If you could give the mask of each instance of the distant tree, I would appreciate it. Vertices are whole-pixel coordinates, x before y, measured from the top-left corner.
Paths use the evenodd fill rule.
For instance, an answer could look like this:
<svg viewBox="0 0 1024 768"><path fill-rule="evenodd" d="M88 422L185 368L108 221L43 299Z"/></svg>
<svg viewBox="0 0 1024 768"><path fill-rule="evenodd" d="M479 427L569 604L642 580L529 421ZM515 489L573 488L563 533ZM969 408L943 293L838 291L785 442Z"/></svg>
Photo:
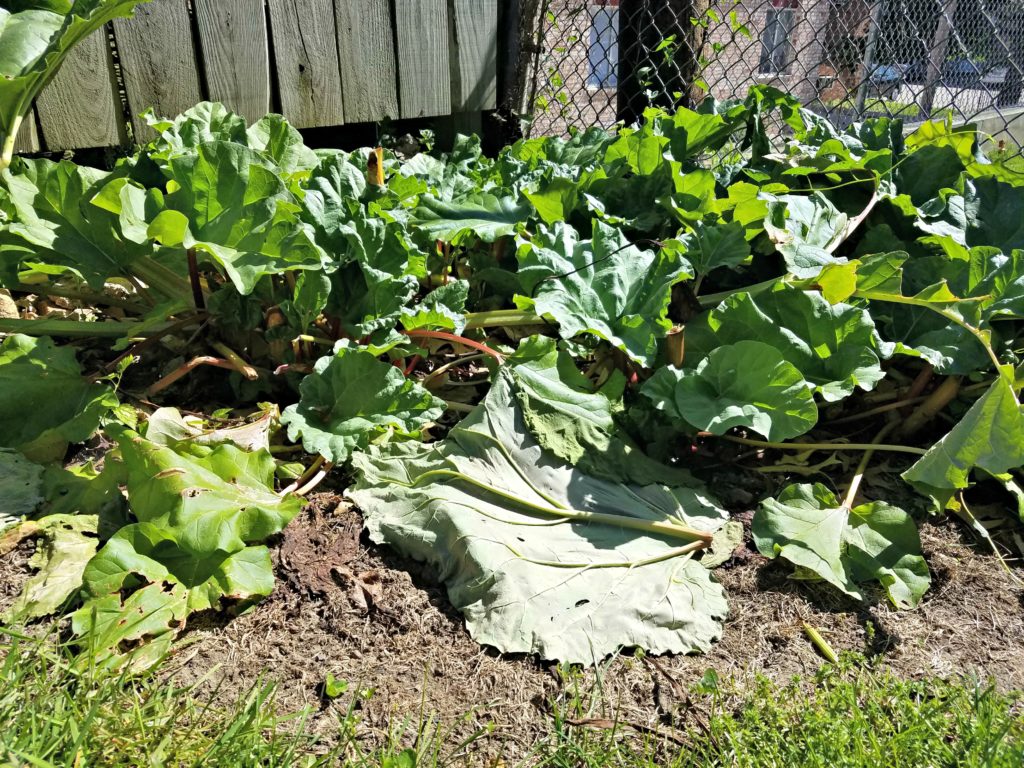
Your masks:
<svg viewBox="0 0 1024 768"><path fill-rule="evenodd" d="M710 0L620 0L619 118L630 122L638 118L645 107L652 105L670 108L677 106L692 106L703 98L704 93L697 83L705 55L709 30L706 23Z"/></svg>

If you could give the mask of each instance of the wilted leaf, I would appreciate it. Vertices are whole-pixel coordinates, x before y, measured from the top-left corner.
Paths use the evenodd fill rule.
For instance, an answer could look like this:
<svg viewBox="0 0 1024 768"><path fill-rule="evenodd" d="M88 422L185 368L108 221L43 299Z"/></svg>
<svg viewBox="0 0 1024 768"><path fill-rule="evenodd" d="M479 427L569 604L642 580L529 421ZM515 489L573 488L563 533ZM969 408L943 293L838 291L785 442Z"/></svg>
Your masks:
<svg viewBox="0 0 1024 768"><path fill-rule="evenodd" d="M354 458L361 477L349 494L363 512L372 540L392 546L405 555L429 562L447 586L450 600L464 615L473 638L507 652L535 653L543 658L589 664L623 647L637 646L654 653L703 651L719 636L726 607L723 591L704 567L678 550L688 539L667 535L685 525L710 533L722 525L726 515L702 487L628 486L592 477L551 457L532 439L513 396L511 375L503 371L483 404L441 443L433 446L398 445ZM624 526L667 523L660 534ZM583 522L595 513L609 517Z"/></svg>
<svg viewBox="0 0 1024 768"><path fill-rule="evenodd" d="M98 519L95 515L52 515L30 524L32 538L38 539L37 548L27 565L37 572L26 581L21 592L9 608L0 618L5 623L20 622L53 614L81 588L85 568L96 552L99 542L96 538Z"/></svg>
<svg viewBox="0 0 1024 768"><path fill-rule="evenodd" d="M270 450L270 432L274 425L276 408L269 410L257 419L250 423L239 426L216 429L204 428L202 422L187 421L176 408L159 408L151 414L146 423L145 436L147 440L172 448L184 444L213 447L227 443L246 451Z"/></svg>
<svg viewBox="0 0 1024 768"><path fill-rule="evenodd" d="M72 628L75 634L85 641L88 652L81 655L78 663L110 669L147 670L168 653L175 638L184 626L188 614L187 591L182 585L168 582L159 582L146 585L122 599L121 595L114 593L88 601L72 615Z"/></svg>

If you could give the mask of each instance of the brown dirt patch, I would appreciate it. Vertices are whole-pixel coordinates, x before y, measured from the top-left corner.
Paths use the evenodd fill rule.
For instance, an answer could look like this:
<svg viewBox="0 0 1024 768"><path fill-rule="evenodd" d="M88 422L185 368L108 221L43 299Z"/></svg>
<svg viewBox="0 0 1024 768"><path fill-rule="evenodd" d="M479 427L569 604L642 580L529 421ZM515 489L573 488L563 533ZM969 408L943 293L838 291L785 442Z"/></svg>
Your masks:
<svg viewBox="0 0 1024 768"><path fill-rule="evenodd" d="M35 551L36 545L34 540L30 539L21 542L11 551L5 555L0 555L0 615L8 610L22 590L25 583L31 576L33 572L28 563Z"/></svg>
<svg viewBox="0 0 1024 768"><path fill-rule="evenodd" d="M1019 647L1024 634L1024 592L993 556L967 546L953 523L922 526L922 537L934 584L917 611L895 611L881 598L866 606L844 598L826 586L791 581L785 564L767 561L746 548L716 573L728 591L732 613L722 640L705 656L663 658L650 665L625 654L566 681L554 668L530 658L504 657L473 642L440 588L419 567L360 540L360 518L333 494L318 494L305 514L288 529L277 552L278 587L270 599L230 623L194 627L177 680L194 681L206 676L228 702L263 678L279 683L278 705L286 709L313 708L312 729L333 736L357 689L375 688L373 697L362 704L357 732L369 747L387 739L387 730L408 719L406 741L414 736L420 712L454 729L454 739L490 725L493 734L479 743L473 763L502 754L505 760L523 757L549 725L548 704L584 690L588 717L617 716L628 722L655 727L681 702L671 703L710 668L741 681L760 673L780 681L814 674L823 661L803 632L803 621L818 629L837 651L859 651L904 677L974 675L994 678L1001 689L1024 689L1024 670ZM332 702L321 697L326 674L350 681L350 693Z"/></svg>

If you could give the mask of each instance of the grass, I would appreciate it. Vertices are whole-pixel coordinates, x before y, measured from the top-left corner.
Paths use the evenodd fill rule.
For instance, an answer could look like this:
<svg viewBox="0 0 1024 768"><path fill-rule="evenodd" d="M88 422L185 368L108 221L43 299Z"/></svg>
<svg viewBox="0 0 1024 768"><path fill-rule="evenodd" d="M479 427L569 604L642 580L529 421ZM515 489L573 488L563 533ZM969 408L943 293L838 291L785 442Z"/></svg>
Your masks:
<svg viewBox="0 0 1024 768"><path fill-rule="evenodd" d="M693 690L676 726L653 733L621 720L580 722L604 706L599 687L583 692L579 672L565 671L562 698L553 702L548 731L523 761L492 759L482 764L553 768L681 768L692 766L859 766L1015 766L1024 765L1024 713L1019 699L975 681L905 680L846 659L839 666L826 665L813 680L778 686L763 678L744 689L709 672ZM213 704L217 694L168 683L166 673L139 679L93 669L76 671L71 652L48 641L0 632L0 768L171 766L343 766L355 768L414 768L481 764L481 756L470 752L478 740L489 741L484 730L461 740L423 709L396 720L378 748L364 752L356 735L361 729L358 701L370 693L354 692L353 701L328 743L308 734L308 713L285 716L276 713L273 685L258 685L228 712Z"/></svg>
<svg viewBox="0 0 1024 768"><path fill-rule="evenodd" d="M0 744L0 768L31 766L36 768L101 766L113 768L132 766L292 766L317 764L308 756L316 743L305 733L302 717L279 717L275 711L272 685L256 686L232 712L221 711L196 694L195 688L181 688L152 678L132 680L123 675L88 668L78 669L70 649L5 631L0 639Z"/></svg>
<svg viewBox="0 0 1024 768"><path fill-rule="evenodd" d="M882 113L893 116L905 118L917 117L920 113L920 106L913 102L901 102L878 97L870 97L865 100L864 113ZM830 108L855 109L856 103L854 97L826 100L825 105Z"/></svg>

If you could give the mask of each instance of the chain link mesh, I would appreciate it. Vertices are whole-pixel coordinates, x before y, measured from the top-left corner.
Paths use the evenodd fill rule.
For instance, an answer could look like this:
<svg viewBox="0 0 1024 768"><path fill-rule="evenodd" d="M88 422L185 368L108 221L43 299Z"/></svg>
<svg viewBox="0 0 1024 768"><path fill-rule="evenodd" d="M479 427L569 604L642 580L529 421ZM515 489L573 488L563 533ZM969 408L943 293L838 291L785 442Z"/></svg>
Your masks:
<svg viewBox="0 0 1024 768"><path fill-rule="evenodd" d="M592 0L549 0L543 15L542 45L533 74L532 134L565 134L570 128L607 127L621 119L633 121L647 105L693 105L709 94L720 100L742 97L750 86L761 82L789 92L811 109L843 127L870 115L900 117L909 129L925 120L950 116L955 123L973 122L990 138L986 150L1018 155L1024 136L1024 0L711 0Z"/></svg>

